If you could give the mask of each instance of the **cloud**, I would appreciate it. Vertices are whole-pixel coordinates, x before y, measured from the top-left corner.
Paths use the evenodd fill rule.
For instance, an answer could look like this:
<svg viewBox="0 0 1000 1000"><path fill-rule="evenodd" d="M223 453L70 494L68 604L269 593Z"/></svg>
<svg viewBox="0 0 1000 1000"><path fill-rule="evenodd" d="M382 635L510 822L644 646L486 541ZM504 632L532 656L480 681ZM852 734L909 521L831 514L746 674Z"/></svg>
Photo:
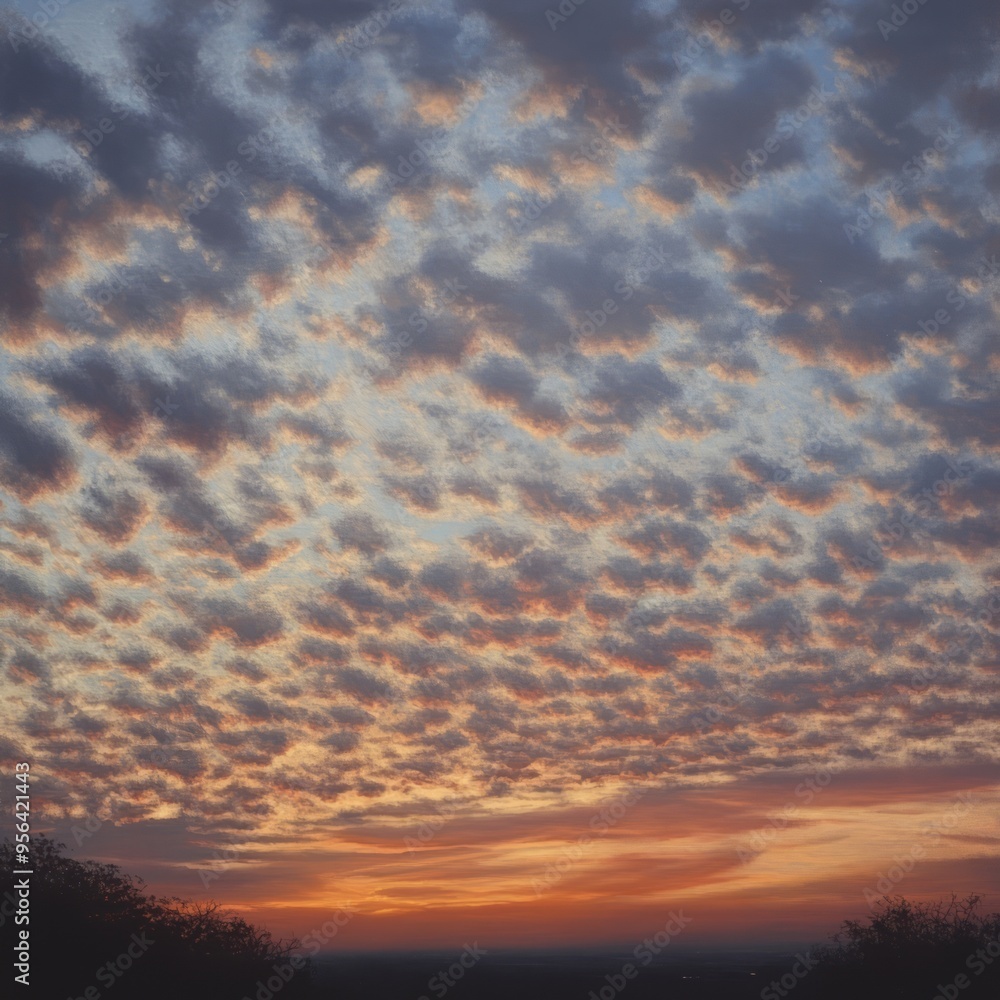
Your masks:
<svg viewBox="0 0 1000 1000"><path fill-rule="evenodd" d="M733 23L716 29L721 3L585 3L563 22L527 0L456 4L257 3L224 11L179 1L140 13L124 10L113 34L66 14L6 55L0 90L0 314L5 387L0 396L1 673L12 712L3 751L36 762L59 818L114 806L101 856L139 859L160 885L191 893L211 838L238 831L248 859L226 873L224 899L254 905L296 885L284 902L306 912L331 887L365 911L367 942L396 927L414 944L471 920L517 939L587 940L610 912L645 935L650 873L683 886L721 928L738 919L779 927L793 897L844 917L848 886L870 875L872 835L887 858L954 788L988 786L997 663L995 267L1000 184L994 154L997 15L987 0L922 8L886 38L870 8L772 0L733 5ZM530 883L607 801L639 781L650 795L543 901ZM838 767L837 778L787 832L782 866L765 853L737 867L734 850L818 766ZM402 840L444 799L460 806L426 849L408 856ZM980 872L956 841L943 848L938 873ZM716 892L734 901L734 917L711 910ZM772 139L766 162L743 162Z"/></svg>
<svg viewBox="0 0 1000 1000"><path fill-rule="evenodd" d="M19 496L28 499L46 491L63 489L73 481L76 469L73 453L68 443L36 413L32 414L21 401L3 394L0 398L0 458L8 487Z"/></svg>

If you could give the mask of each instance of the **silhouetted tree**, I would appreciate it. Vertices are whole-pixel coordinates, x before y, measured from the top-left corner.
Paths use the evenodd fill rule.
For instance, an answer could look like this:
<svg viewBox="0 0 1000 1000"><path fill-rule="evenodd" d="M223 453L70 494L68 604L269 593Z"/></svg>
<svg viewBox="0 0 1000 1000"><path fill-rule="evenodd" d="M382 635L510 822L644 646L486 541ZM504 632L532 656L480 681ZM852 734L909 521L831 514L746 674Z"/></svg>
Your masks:
<svg viewBox="0 0 1000 1000"><path fill-rule="evenodd" d="M145 894L142 879L122 873L118 866L68 858L59 853L64 846L46 838L35 838L31 845L30 911L31 995L51 1000L95 1000L106 995L116 1000L156 1000L183 997L187 1000L240 1000L262 992L258 985L276 977L281 989L266 991L283 1000L307 996L310 979L308 959L299 970L289 964L299 943L275 941L270 933L221 908L217 903L197 903ZM0 867L7 873L18 867L11 842L0 845ZM0 921L5 930L18 931L6 909Z"/></svg>
<svg viewBox="0 0 1000 1000"><path fill-rule="evenodd" d="M981 897L973 894L962 900L953 895L948 902L913 903L901 897L883 897L869 920L848 920L834 937L835 945L821 950L819 965L811 976L810 988L802 993L825 997L877 998L884 1000L943 997L947 999L1000 996L1000 913L979 914Z"/></svg>

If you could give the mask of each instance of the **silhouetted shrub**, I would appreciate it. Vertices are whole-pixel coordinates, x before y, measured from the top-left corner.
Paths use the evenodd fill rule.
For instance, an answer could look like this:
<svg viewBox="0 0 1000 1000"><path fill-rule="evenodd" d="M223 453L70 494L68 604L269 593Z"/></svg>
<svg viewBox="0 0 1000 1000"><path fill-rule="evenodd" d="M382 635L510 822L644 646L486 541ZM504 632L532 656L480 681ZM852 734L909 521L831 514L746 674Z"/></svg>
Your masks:
<svg viewBox="0 0 1000 1000"><path fill-rule="evenodd" d="M961 900L954 896L948 902L912 903L901 897L883 897L872 917L866 921L845 921L835 938L836 945L821 950L819 964L810 977L810 989L801 992L825 998L844 997L885 1000L955 1000L960 997L1000 997L1000 913L985 915L978 913L981 897L973 895Z"/></svg>
<svg viewBox="0 0 1000 1000"><path fill-rule="evenodd" d="M307 958L298 971L290 965L297 942L274 941L269 933L220 908L216 903L201 904L145 895L143 880L122 873L116 865L70 859L59 852L63 845L41 837L31 843L30 914L31 996L53 1000L97 1000L98 996L116 1000L202 1000L255 999L259 982L279 975L280 989L268 991L283 1000L308 996L310 970ZM0 848L0 866L6 873L23 866L15 861L13 845L7 840ZM5 929L14 930L13 919L4 912ZM286 973L287 981L274 970L276 964Z"/></svg>

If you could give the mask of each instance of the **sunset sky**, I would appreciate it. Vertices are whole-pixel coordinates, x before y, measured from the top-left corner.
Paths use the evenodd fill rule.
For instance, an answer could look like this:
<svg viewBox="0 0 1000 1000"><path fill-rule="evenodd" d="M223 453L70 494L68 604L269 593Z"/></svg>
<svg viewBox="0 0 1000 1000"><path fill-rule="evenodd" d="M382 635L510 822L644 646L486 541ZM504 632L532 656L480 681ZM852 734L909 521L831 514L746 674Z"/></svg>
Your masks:
<svg viewBox="0 0 1000 1000"><path fill-rule="evenodd" d="M1000 910L1000 515L1000 338L1000 10L994 0L826 3L821 0L562 0L483 0L124 2L18 0L0 13L0 648L4 708L0 760L32 763L34 829L145 878L155 893L221 901L279 932L303 934L351 908L331 948L566 946L640 941L683 907L686 942L740 944L816 940L869 909L865 894L897 863L892 892L926 898L980 890Z"/></svg>

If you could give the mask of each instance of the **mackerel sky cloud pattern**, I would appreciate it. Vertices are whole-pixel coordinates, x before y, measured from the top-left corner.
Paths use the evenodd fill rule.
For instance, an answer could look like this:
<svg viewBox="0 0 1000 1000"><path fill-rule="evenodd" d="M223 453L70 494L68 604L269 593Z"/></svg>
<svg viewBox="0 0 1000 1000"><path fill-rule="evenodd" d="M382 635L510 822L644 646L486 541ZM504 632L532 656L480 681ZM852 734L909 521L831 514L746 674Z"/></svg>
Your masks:
<svg viewBox="0 0 1000 1000"><path fill-rule="evenodd" d="M997 889L1000 620L998 407L1000 267L1000 12L992 0L894 5L783 0L588 2L554 22L544 0L325 2L319 0L25 3L0 13L0 599L5 761L29 759L42 777L35 793L55 833L86 855L125 861L159 889L195 896L212 851L237 846L207 893L302 932L314 913L356 908L344 945L452 943L471 923L498 943L625 939L683 902L703 915L689 936L727 934L752 912L761 937L858 909L878 869L969 790L971 814L909 877L915 890ZM636 787L645 793L540 899L532 885L602 809ZM776 847L738 855L788 800L802 806ZM447 803L447 822L415 851L404 840ZM821 767L835 776L807 805L794 789ZM114 818L80 844L72 827L103 808Z"/></svg>

